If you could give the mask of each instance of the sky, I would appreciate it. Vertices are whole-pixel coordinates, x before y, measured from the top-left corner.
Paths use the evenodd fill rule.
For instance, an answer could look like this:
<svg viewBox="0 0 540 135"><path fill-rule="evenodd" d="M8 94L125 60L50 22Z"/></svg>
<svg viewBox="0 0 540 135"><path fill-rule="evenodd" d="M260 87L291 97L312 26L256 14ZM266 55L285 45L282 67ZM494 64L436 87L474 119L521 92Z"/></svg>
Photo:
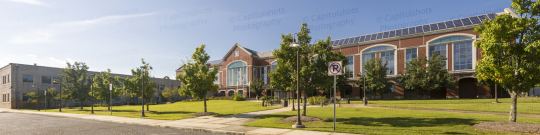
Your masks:
<svg viewBox="0 0 540 135"><path fill-rule="evenodd" d="M142 58L153 67L152 76L159 78L166 76L174 78L176 69L191 56L197 46L204 44L211 60L222 59L235 43L259 52L270 51L278 49L282 34L297 33L300 29L302 23L307 23L311 31L312 42L329 37L334 40L402 28L503 11L511 5L511 0L453 0L449 1L435 0L416 0L412 1L394 0L342 0L338 1L322 0L273 0L269 1L255 0L160 0L156 1L128 0L94 0L90 1L74 0L0 0L0 67L10 63L31 64L62 68L66 66L66 62L85 62L90 71L103 71L110 69L115 73L130 75L132 69L142 65Z"/></svg>

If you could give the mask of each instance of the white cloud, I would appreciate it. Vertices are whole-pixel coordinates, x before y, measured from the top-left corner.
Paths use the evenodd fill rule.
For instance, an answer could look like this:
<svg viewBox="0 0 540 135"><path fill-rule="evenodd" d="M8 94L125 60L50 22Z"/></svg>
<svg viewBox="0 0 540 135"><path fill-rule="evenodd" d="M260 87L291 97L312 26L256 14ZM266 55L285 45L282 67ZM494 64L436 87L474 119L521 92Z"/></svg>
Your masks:
<svg viewBox="0 0 540 135"><path fill-rule="evenodd" d="M37 32L33 32L27 35L20 35L16 36L9 41L9 43L17 44L34 43L43 43L50 42L50 37L51 39L52 34L40 31L35 31Z"/></svg>
<svg viewBox="0 0 540 135"><path fill-rule="evenodd" d="M62 65L66 64L66 61L61 61L63 60L56 59L52 57L48 58L53 61Z"/></svg>
<svg viewBox="0 0 540 135"><path fill-rule="evenodd" d="M39 1L35 0L9 0L9 1L21 3L34 5L47 6L47 5Z"/></svg>
<svg viewBox="0 0 540 135"><path fill-rule="evenodd" d="M90 20L77 21L67 22L61 23L61 25L88 25L92 24L101 23L107 21L130 18L141 17L147 16L155 14L156 13L145 13L143 14L138 14L124 15L120 15L106 16Z"/></svg>
<svg viewBox="0 0 540 135"><path fill-rule="evenodd" d="M31 54L27 55L27 56L33 59L37 58L37 55Z"/></svg>

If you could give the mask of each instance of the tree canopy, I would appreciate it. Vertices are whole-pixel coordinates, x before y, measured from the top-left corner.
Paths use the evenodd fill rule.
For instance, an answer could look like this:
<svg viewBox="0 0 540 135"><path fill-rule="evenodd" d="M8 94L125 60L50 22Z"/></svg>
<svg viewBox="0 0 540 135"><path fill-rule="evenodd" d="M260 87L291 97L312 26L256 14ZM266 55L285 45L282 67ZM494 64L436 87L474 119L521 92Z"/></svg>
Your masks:
<svg viewBox="0 0 540 135"><path fill-rule="evenodd" d="M493 20L484 20L482 24L477 26L474 31L478 33L483 38L474 43L476 47L482 49L482 59L478 61L476 66L477 78L481 80L491 80L508 91L511 97L511 107L509 117L509 122L516 122L517 108L517 94L521 92L525 92L536 86L540 80L540 58L540 26L539 20L540 10L540 1L520 0L512 0L511 8L514 10L515 14L502 14L498 16Z"/></svg>
<svg viewBox="0 0 540 135"><path fill-rule="evenodd" d="M74 62L73 66L71 63L67 62L67 66L66 67L61 69L61 71L65 74L59 74L59 76L61 76L64 81L58 81L62 87L62 88L67 93L63 93L64 96L64 94L69 95L71 99L75 100L79 100L81 105L80 109L82 110L83 109L82 105L84 101L89 100L91 100L91 96L89 95L90 91L91 81L88 74L87 73L89 68L85 63L81 62Z"/></svg>
<svg viewBox="0 0 540 135"><path fill-rule="evenodd" d="M182 65L182 69L184 72L184 74L180 74L176 77L182 84L179 91L179 95L191 96L195 98L204 99L204 112L207 112L206 103L206 94L209 92L216 92L219 86L213 82L217 79L216 73L217 74L220 68L213 65L212 66L213 71L209 71L209 68L207 67L207 63L210 57L205 50L205 46L203 43L201 46L196 48L195 52L192 54L191 59L186 63Z"/></svg>
<svg viewBox="0 0 540 135"><path fill-rule="evenodd" d="M319 40L314 44L311 43L310 30L307 26L307 23L303 23L298 35L297 43L301 46L299 47L290 47L290 45L293 41L293 35L289 34L281 34L282 40L279 49L274 50L273 55L277 60L277 68L268 75L271 77L271 87L274 89L281 89L287 91L296 91L297 85L297 52L300 48L300 87L300 91L306 93L304 96L305 101L308 93L314 93L317 89L330 90L333 86L333 77L328 76L328 62L335 61L342 61L345 66L348 62L342 52L333 52L330 44L331 38L329 37L325 40ZM343 76L338 76L338 86L345 86L347 78ZM304 102L304 107L302 115L306 115L306 102Z"/></svg>
<svg viewBox="0 0 540 135"><path fill-rule="evenodd" d="M398 81L406 88L404 89L413 90L418 90L419 92L423 92L428 93L435 90L440 90L444 88L451 88L455 84L457 80L451 75L445 67L447 58L443 55L439 55L436 53L428 60L425 55L421 55L420 57L413 59L410 62L406 63L407 68L406 68L404 73L400 73L398 77Z"/></svg>
<svg viewBox="0 0 540 135"><path fill-rule="evenodd" d="M264 80L260 78L257 78L253 79L253 80L250 85L250 91L256 94L256 95L258 99L258 95L259 96L262 91L263 93Z"/></svg>
<svg viewBox="0 0 540 135"><path fill-rule="evenodd" d="M376 58L366 61L364 64L365 73L358 73L359 79L356 83L363 89L364 80L365 78L366 84L366 90L369 90L372 94L376 94L378 91L381 95L381 100L383 97L384 91L386 88L388 84L388 80L386 79L387 73L387 61L383 64L381 59Z"/></svg>
<svg viewBox="0 0 540 135"><path fill-rule="evenodd" d="M111 97L111 93L113 99L117 97L118 97L121 92L117 89L116 88L120 87L120 82L114 77L110 74L111 70L109 69L106 71L102 71L99 76L97 74L93 80L94 84L94 95L96 98L97 99L103 99L107 101L107 103L110 103ZM109 83L113 85L113 90L111 91L109 87Z"/></svg>
<svg viewBox="0 0 540 135"><path fill-rule="evenodd" d="M153 69L151 65L148 63L143 60L145 59L141 59L142 64L143 64L142 68L140 67L131 70L131 72L133 77L125 77L127 78L116 77L116 79L123 83L123 86L122 90L126 91L132 97L140 97L140 98L145 100L149 100L154 97L155 89L156 91L156 86L155 82L152 81L148 71ZM142 92L143 84L144 82L144 97L142 97ZM147 111L148 109L148 103L147 105Z"/></svg>

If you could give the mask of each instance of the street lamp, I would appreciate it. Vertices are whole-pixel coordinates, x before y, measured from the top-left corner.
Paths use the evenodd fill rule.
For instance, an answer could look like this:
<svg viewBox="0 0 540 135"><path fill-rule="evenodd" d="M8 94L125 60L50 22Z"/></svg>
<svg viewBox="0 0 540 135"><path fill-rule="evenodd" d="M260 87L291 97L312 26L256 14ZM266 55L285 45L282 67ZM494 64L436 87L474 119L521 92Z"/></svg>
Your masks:
<svg viewBox="0 0 540 135"><path fill-rule="evenodd" d="M94 78L96 74L92 74L90 75L91 85L91 94L92 92L91 101L91 114L94 114L93 107L94 103L93 105L94 98L93 87L93 78Z"/></svg>
<svg viewBox="0 0 540 135"><path fill-rule="evenodd" d="M41 103L40 105L39 94L39 86L37 89L37 93L36 93L38 101L38 107L37 111L40 111L40 107ZM33 84L32 87L35 88L36 86L37 85Z"/></svg>
<svg viewBox="0 0 540 135"><path fill-rule="evenodd" d="M290 45L290 47L297 47L297 101L299 101L300 98L299 87L300 89L299 84L300 79L299 72L300 58L300 52L301 48L299 44L297 43L295 38L293 34L293 41ZM305 128L305 126L301 124L300 107L300 102L297 102L298 104L297 117L297 121L295 125L292 125L293 128ZM295 33L296 36L299 36L297 35L299 34Z"/></svg>
<svg viewBox="0 0 540 135"><path fill-rule="evenodd" d="M53 80L53 83L58 83L61 89L59 89L60 93L60 98L59 96L60 103L59 112L62 112L61 108L62 106L62 98L61 100L62 96L62 87L60 83L55 80Z"/></svg>
<svg viewBox="0 0 540 135"><path fill-rule="evenodd" d="M145 66L140 66L142 74L141 72L142 79L141 77L142 85L142 113L140 117L146 117L144 113L144 78L145 70Z"/></svg>

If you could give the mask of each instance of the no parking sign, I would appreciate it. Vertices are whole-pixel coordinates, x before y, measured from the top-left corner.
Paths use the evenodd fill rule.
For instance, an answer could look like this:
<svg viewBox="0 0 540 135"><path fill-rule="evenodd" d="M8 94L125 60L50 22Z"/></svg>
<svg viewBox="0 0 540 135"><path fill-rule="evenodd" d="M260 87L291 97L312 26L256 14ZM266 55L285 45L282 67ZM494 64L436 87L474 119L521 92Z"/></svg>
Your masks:
<svg viewBox="0 0 540 135"><path fill-rule="evenodd" d="M342 75L342 69L343 71L342 65L342 61L332 61L334 62L329 62L328 67L328 75L331 76Z"/></svg>

